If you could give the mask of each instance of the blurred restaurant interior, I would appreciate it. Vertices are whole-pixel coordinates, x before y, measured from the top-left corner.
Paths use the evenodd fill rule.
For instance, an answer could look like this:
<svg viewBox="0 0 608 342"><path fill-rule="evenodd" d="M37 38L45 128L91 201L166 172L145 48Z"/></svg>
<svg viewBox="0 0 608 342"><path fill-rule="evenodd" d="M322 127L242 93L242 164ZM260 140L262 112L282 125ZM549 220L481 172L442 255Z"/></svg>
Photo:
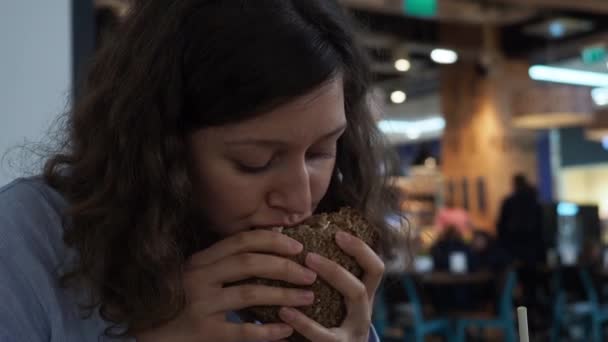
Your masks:
<svg viewBox="0 0 608 342"><path fill-rule="evenodd" d="M375 318L387 340L423 341L426 335L459 340L515 341L514 307L524 304L528 309L529 327L532 340L547 341L604 340L602 324L608 317L604 308L608 265L608 126L608 60L605 54L608 41L608 3L601 1L539 0L343 0L363 26L359 36L371 58L376 80L374 99L378 107L379 126L388 136L400 162L390 170L394 185L400 190L401 207L409 224L410 246L390 264Z"/></svg>
<svg viewBox="0 0 608 342"><path fill-rule="evenodd" d="M387 264L387 275L376 299L373 322L385 341L516 341L517 333L516 306L527 306L530 333L532 341L603 341L608 335L604 322L608 320L608 108L608 0L340 0L360 24L359 38L369 56L375 84L371 98L379 128L386 134L396 161L387 168L393 187L398 190L401 212L407 220L408 243ZM72 79L80 79L83 66L95 47L89 37L95 36L98 43L111 38L112 24L127 12L128 2L119 0L72 1ZM15 142L0 140L0 150ZM401 223L401 217L389 218Z"/></svg>

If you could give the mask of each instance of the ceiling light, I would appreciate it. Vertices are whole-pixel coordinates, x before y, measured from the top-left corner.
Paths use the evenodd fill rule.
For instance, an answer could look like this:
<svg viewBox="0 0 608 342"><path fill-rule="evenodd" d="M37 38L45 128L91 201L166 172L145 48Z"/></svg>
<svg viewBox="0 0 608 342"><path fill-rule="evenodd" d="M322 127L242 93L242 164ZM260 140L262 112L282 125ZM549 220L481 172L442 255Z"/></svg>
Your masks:
<svg viewBox="0 0 608 342"><path fill-rule="evenodd" d="M409 128L411 129L406 130L406 135L409 139L414 140L420 139L421 133L419 129Z"/></svg>
<svg viewBox="0 0 608 342"><path fill-rule="evenodd" d="M455 63L458 59L458 55L455 51L447 49L443 49L439 48L438 49L434 49L431 53L431 59L435 62L441 64L451 64Z"/></svg>
<svg viewBox="0 0 608 342"><path fill-rule="evenodd" d="M591 95L593 99L595 104L598 106L603 106L608 105L608 87L604 87L606 88L595 88L591 90Z"/></svg>
<svg viewBox="0 0 608 342"><path fill-rule="evenodd" d="M554 21L549 24L549 26L548 31L552 37L557 38L563 37L566 31L565 27L563 23L559 21Z"/></svg>
<svg viewBox="0 0 608 342"><path fill-rule="evenodd" d="M382 120L377 124L381 131L387 134L403 134L413 139L415 136L416 140L421 134L430 133L441 131L445 128L445 120L439 115L434 115L434 117L418 120Z"/></svg>
<svg viewBox="0 0 608 342"><path fill-rule="evenodd" d="M400 104L405 102L407 98L407 97L406 93L402 91L395 91L393 92L392 92L390 97L392 102L396 104Z"/></svg>
<svg viewBox="0 0 608 342"><path fill-rule="evenodd" d="M525 34L532 35L548 39L560 39L579 34L591 31L594 27L594 22L584 19L565 17L554 17L523 26L522 30Z"/></svg>
<svg viewBox="0 0 608 342"><path fill-rule="evenodd" d="M568 84L595 87L608 87L608 73L591 72L567 68L553 67L542 65L535 65L529 68L529 75L533 80Z"/></svg>
<svg viewBox="0 0 608 342"><path fill-rule="evenodd" d="M411 62L406 59L397 59L395 63L395 68L399 71L403 72L407 72L411 67Z"/></svg>

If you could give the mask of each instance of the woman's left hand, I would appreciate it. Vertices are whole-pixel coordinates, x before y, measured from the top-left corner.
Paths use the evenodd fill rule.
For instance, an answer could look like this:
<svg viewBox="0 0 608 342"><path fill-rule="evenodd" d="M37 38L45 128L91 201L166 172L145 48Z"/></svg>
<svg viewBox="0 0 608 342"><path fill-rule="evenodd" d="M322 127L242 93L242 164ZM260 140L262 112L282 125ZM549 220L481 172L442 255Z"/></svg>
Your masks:
<svg viewBox="0 0 608 342"><path fill-rule="evenodd" d="M328 329L293 308L282 308L279 315L283 321L291 326L302 335L311 341L320 342L367 342L369 337L374 295L381 281L384 271L384 263L376 253L366 244L361 240L347 233L339 232L336 236L336 242L345 253L353 257L363 269L363 277L360 281L355 276L333 261L313 253L308 253L306 260L306 266L314 271L330 285L340 292L344 297L347 311L347 315L343 323L340 327Z"/></svg>

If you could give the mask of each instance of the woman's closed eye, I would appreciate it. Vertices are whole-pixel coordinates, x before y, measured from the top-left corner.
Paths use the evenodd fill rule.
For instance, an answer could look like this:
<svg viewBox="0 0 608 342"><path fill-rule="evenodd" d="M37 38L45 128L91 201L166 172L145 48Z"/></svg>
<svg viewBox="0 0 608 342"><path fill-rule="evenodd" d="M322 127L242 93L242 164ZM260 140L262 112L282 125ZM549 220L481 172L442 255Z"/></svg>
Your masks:
<svg viewBox="0 0 608 342"><path fill-rule="evenodd" d="M233 160L234 164L238 171L248 174L259 174L269 170L276 161L277 157L276 155L269 158L237 158ZM335 159L336 155L336 145L320 148L308 151L305 156L306 162L321 162Z"/></svg>
<svg viewBox="0 0 608 342"><path fill-rule="evenodd" d="M306 159L314 161L317 160L331 160L336 158L337 150L337 141L333 141L332 143L325 143L313 146L307 151L306 155Z"/></svg>
<svg viewBox="0 0 608 342"><path fill-rule="evenodd" d="M273 159L269 159L266 161L255 162L249 161L248 162L242 161L235 161L235 164L238 170L245 173L254 174L260 173L266 171L270 167L272 160Z"/></svg>

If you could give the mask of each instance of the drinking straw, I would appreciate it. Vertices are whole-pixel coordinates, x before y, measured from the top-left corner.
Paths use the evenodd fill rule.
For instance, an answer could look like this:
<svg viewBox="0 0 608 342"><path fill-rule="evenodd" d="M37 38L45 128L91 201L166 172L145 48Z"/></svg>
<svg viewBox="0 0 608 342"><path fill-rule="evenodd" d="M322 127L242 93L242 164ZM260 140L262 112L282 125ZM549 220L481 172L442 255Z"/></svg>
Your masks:
<svg viewBox="0 0 608 342"><path fill-rule="evenodd" d="M527 319L527 309L525 306L521 306L517 308L518 323L519 331L519 341L522 342L529 342L528 322Z"/></svg>

